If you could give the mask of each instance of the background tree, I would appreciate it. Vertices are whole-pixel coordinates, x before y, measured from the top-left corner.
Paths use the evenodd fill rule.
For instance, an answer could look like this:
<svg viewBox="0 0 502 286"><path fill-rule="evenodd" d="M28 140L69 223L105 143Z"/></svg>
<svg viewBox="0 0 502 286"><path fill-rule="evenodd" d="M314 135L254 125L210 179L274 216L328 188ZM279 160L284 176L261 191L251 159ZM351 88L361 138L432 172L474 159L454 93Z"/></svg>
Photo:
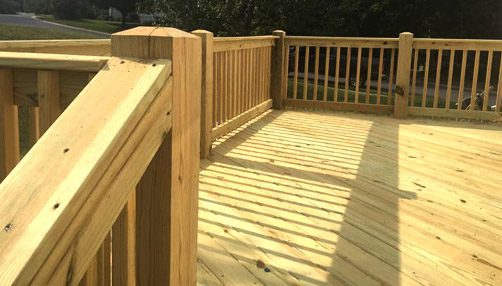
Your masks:
<svg viewBox="0 0 502 286"><path fill-rule="evenodd" d="M90 2L100 8L105 9L112 7L116 9L121 12L122 16L121 21L123 26L125 25L126 19L126 18L128 14L136 11L136 7L139 0L89 0Z"/></svg>
<svg viewBox="0 0 502 286"><path fill-rule="evenodd" d="M0 14L13 14L21 10L21 6L19 2L20 1L12 0L0 0Z"/></svg>
<svg viewBox="0 0 502 286"><path fill-rule="evenodd" d="M161 13L159 23L187 30L191 30L202 27L219 35L244 35L270 33L272 29L283 29L293 35L339 35L362 36L396 36L403 31L411 31L418 37L502 38L502 25L499 19L502 8L502 1L498 0L332 0L182 0L144 0L141 5L144 11Z"/></svg>

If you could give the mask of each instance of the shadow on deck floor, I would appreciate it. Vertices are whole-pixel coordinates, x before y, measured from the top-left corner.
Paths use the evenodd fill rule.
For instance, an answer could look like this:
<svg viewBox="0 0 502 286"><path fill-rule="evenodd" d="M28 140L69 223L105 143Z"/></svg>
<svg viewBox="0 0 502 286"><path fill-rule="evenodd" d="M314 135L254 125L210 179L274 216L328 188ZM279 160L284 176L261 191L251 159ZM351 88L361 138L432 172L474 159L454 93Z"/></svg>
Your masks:
<svg viewBox="0 0 502 286"><path fill-rule="evenodd" d="M502 182L502 132L500 126L479 125L467 123L416 120L398 121L390 118L367 115L330 113L310 113L291 111L271 111L215 143L211 158L203 161L200 180L199 243L198 281L202 285L416 285L424 284L447 285L502 284L502 217L502 194L493 192Z"/></svg>

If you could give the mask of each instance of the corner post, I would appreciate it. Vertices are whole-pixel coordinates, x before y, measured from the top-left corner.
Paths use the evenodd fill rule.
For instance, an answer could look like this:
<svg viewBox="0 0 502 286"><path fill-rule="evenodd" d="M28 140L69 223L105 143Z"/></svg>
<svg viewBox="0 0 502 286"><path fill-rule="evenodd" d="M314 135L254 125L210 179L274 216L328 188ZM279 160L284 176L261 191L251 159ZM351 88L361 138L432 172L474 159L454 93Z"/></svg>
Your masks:
<svg viewBox="0 0 502 286"><path fill-rule="evenodd" d="M402 119L407 117L408 113L409 97L409 91L410 73L412 57L413 34L408 32L400 33L399 42L399 51L397 71L397 77L395 101L394 110L394 117Z"/></svg>
<svg viewBox="0 0 502 286"><path fill-rule="evenodd" d="M112 56L153 59L170 59L172 65L171 86L167 85L163 88L170 88L172 92L172 126L137 186L136 195L136 285L183 285L196 286L197 258L198 188L200 140L201 48L201 39L194 35L173 28L153 27L138 27L133 29L117 33L112 35Z"/></svg>
<svg viewBox="0 0 502 286"><path fill-rule="evenodd" d="M191 33L198 36L202 39L202 67L201 90L201 131L200 156L202 160L208 157L210 153L212 142L211 137L211 133L213 125L213 102L214 98L213 93L213 40L213 33L203 30L196 30Z"/></svg>
<svg viewBox="0 0 502 286"><path fill-rule="evenodd" d="M277 30L272 32L272 35L280 37L275 40L275 47L273 47L272 58L271 83L271 91L270 93L273 100L273 109L282 109L282 100L286 97L287 79L285 76L285 61L286 57L285 44L285 40L286 32L279 30Z"/></svg>

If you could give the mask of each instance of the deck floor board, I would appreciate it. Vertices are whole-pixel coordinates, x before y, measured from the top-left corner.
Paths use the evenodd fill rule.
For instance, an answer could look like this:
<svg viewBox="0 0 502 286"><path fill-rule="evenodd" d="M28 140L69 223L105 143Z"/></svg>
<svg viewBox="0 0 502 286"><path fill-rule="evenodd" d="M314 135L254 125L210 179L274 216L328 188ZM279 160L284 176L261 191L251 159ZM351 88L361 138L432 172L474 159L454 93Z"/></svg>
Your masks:
<svg viewBox="0 0 502 286"><path fill-rule="evenodd" d="M399 121L388 117L356 114L289 111L270 111L214 143L211 157L201 162L200 188L198 285L502 285L502 126L464 122L423 120L417 119Z"/></svg>

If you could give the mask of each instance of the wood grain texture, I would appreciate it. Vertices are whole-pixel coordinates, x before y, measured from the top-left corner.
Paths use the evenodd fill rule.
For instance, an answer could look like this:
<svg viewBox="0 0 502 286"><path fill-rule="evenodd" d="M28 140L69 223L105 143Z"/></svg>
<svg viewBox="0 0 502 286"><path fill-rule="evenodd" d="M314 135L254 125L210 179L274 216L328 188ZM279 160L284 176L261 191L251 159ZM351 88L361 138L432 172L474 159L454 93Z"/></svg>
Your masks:
<svg viewBox="0 0 502 286"><path fill-rule="evenodd" d="M24 285L35 279L44 285L53 277L61 277L72 285L77 284L115 219L112 206L119 206L117 214L122 208L118 199L113 196L103 200L102 213L93 202L100 201L106 190L111 193L114 188L123 195L122 185L114 187L109 184L119 170L140 172L139 165L121 169L128 156L116 156L164 84L156 81L160 78L165 79L170 73L170 63L158 61L154 68L150 62L143 63L116 59L108 64L106 71L101 72L66 111L51 127L5 181L0 186L0 225L15 225L12 231L0 233L0 243L5 250L0 258L0 280L8 284L18 283ZM122 151L130 154L141 140L137 140ZM109 85L118 78L124 80L122 85ZM126 173L128 180L123 180L124 184L129 183L134 172ZM157 132L149 121L147 129ZM101 216L92 220L91 214L101 214ZM146 138L145 134L138 133L137 138ZM148 159L143 152L141 160ZM72 276L64 271L71 269ZM77 244L74 238L80 236ZM104 91L109 96L102 96ZM54 274L56 267L59 272Z"/></svg>
<svg viewBox="0 0 502 286"><path fill-rule="evenodd" d="M199 37L172 28L153 28L141 27L112 35L112 54L140 56L146 58L171 58L173 68L172 87L172 128L151 162L137 187L137 245L136 249L137 259L137 283L141 285L195 285L196 279L198 183L200 126L201 59L201 41ZM141 49L134 43L148 43L148 50Z"/></svg>
<svg viewBox="0 0 502 286"><path fill-rule="evenodd" d="M14 103L14 77L12 69L0 68L0 181L4 179L16 165L20 158L19 135L18 110Z"/></svg>
<svg viewBox="0 0 502 286"><path fill-rule="evenodd" d="M400 121L384 116L319 112L277 111L273 109L217 141L209 160L203 160L200 179L199 258L198 282L205 285L346 285L498 285L502 283L501 268L502 254L500 208L502 204L501 194L495 191L502 183L502 136L499 125L483 125L466 122L419 120Z"/></svg>
<svg viewBox="0 0 502 286"><path fill-rule="evenodd" d="M207 158L210 152L212 142L211 139L211 132L213 125L213 115L214 87L214 78L213 69L215 64L213 60L214 53L213 50L213 33L201 30L198 30L191 33L200 37L202 41L202 75L201 82L202 80L201 93L202 91L201 100L201 143L200 147L201 151L200 154L201 158ZM242 79L238 82L242 83Z"/></svg>
<svg viewBox="0 0 502 286"><path fill-rule="evenodd" d="M46 131L53 123L57 119L61 113L60 102L60 79L58 71L37 71L38 92L39 110L40 132L42 136Z"/></svg>
<svg viewBox="0 0 502 286"><path fill-rule="evenodd" d="M117 285L132 286L136 285L136 214L136 190L132 190L128 201L126 205L115 222L112 229L112 257L113 261L112 266L112 284Z"/></svg>
<svg viewBox="0 0 502 286"><path fill-rule="evenodd" d="M97 72L105 65L109 58L107 57L73 55L50 54L31 53L0 52L0 66L4 67L29 69L77 71L86 72Z"/></svg>
<svg viewBox="0 0 502 286"><path fill-rule="evenodd" d="M272 62L271 69L271 78L270 91L269 93L274 103L273 105L274 109L282 109L282 100L287 97L287 83L288 79L287 72L287 64L286 62L289 58L289 51L284 44L284 40L286 33L283 31L274 31L272 34L279 37L279 38L275 40L275 46L272 50L271 58Z"/></svg>
<svg viewBox="0 0 502 286"><path fill-rule="evenodd" d="M398 61L397 71L396 86L396 92L394 106L394 117L399 118L405 118L407 115L407 110L409 101L410 79L410 73L412 57L412 52L413 34L409 33L401 33L400 36L399 48ZM392 90L389 90L389 93L392 93Z"/></svg>

